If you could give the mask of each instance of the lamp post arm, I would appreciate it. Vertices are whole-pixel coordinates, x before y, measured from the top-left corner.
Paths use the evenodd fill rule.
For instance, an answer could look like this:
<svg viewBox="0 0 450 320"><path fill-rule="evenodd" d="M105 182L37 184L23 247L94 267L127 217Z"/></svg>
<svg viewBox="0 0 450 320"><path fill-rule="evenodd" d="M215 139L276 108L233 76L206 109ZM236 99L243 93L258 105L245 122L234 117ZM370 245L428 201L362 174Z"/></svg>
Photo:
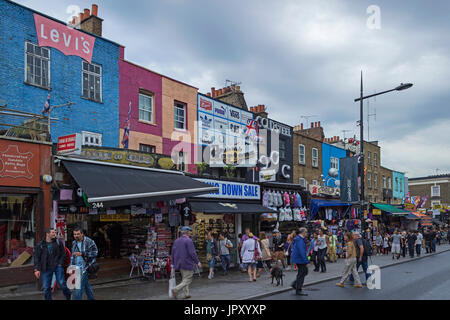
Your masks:
<svg viewBox="0 0 450 320"><path fill-rule="evenodd" d="M364 97L355 99L354 102L355 102L369 98L379 95L394 91L398 90L396 89L393 89L389 90L377 93L371 95L365 96Z"/></svg>

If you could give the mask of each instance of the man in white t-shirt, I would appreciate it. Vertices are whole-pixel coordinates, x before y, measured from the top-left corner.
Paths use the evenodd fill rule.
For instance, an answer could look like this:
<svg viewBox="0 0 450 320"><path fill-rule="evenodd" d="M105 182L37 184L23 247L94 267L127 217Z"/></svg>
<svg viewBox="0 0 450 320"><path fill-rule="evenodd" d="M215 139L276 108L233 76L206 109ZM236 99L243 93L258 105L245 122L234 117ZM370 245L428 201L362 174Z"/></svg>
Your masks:
<svg viewBox="0 0 450 320"><path fill-rule="evenodd" d="M423 236L421 232L420 231L416 231L416 233L417 239L415 244L416 250L417 257L418 256L420 256L421 252L422 244L423 240Z"/></svg>

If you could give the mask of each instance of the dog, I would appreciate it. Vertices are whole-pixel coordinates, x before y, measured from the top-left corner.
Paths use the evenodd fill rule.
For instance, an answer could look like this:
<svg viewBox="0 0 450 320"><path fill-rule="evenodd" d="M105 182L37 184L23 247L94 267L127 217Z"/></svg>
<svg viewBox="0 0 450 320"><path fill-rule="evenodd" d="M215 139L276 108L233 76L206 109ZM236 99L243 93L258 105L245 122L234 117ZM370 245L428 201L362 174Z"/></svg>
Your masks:
<svg viewBox="0 0 450 320"><path fill-rule="evenodd" d="M281 262L279 259L276 264L270 271L272 280L271 284L273 285L274 281L274 278L277 282L277 285L275 286L279 286L281 282L281 286L283 286L283 278L284 276L282 268L280 268L280 264Z"/></svg>

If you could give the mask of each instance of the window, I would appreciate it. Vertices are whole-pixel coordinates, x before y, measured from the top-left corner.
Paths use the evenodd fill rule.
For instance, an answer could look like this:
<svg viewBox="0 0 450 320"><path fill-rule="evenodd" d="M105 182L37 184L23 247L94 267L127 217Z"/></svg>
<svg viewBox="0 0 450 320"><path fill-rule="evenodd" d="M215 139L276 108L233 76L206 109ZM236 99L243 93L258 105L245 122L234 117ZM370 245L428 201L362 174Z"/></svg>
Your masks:
<svg viewBox="0 0 450 320"><path fill-rule="evenodd" d="M26 48L25 57L25 61L26 65L25 70L25 82L29 84L36 85L45 88L50 88L50 51L48 48L40 47L39 46L29 42L25 42L25 50Z"/></svg>
<svg viewBox="0 0 450 320"><path fill-rule="evenodd" d="M372 202L372 196L369 195L368 197L368 201L371 202Z"/></svg>
<svg viewBox="0 0 450 320"><path fill-rule="evenodd" d="M431 204L431 208L434 208L435 205L440 205L441 204L440 201L432 201Z"/></svg>
<svg viewBox="0 0 450 320"><path fill-rule="evenodd" d="M177 167L177 170L181 171L185 171L186 168L185 163L185 153L180 151L178 154L178 159L176 167Z"/></svg>
<svg viewBox="0 0 450 320"><path fill-rule="evenodd" d="M371 173L367 173L367 176L368 188L371 188L372 187L371 182Z"/></svg>
<svg viewBox="0 0 450 320"><path fill-rule="evenodd" d="M384 176L382 177L383 181L383 188L386 188L386 184L387 186L386 181L386 177Z"/></svg>
<svg viewBox="0 0 450 320"><path fill-rule="evenodd" d="M400 189L400 193L404 192L403 191L403 181L400 177L399 183Z"/></svg>
<svg viewBox="0 0 450 320"><path fill-rule="evenodd" d="M281 159L285 159L286 157L286 141L282 140L279 140L279 152L280 152L279 154Z"/></svg>
<svg viewBox="0 0 450 320"><path fill-rule="evenodd" d="M377 203L378 198L375 196L374 199L374 203Z"/></svg>
<svg viewBox="0 0 450 320"><path fill-rule="evenodd" d="M301 144L299 144L299 154L298 152L299 158L299 164L305 164L305 146Z"/></svg>
<svg viewBox="0 0 450 320"><path fill-rule="evenodd" d="M371 153L369 150L367 158L368 161L367 161L370 166L371 162Z"/></svg>
<svg viewBox="0 0 450 320"><path fill-rule="evenodd" d="M299 178L299 183L301 186L306 188L307 187L307 183L306 179L302 178Z"/></svg>
<svg viewBox="0 0 450 320"><path fill-rule="evenodd" d="M312 166L314 167L318 167L319 163L318 165L318 149L316 148L312 148Z"/></svg>
<svg viewBox="0 0 450 320"><path fill-rule="evenodd" d="M155 153L156 151L156 147L151 145L139 144L139 150L144 152L151 153Z"/></svg>
<svg viewBox="0 0 450 320"><path fill-rule="evenodd" d="M339 159L334 157L331 157L330 160L331 160L331 164L330 167L335 169L339 170Z"/></svg>
<svg viewBox="0 0 450 320"><path fill-rule="evenodd" d="M373 180L374 184L374 189L377 189L377 173L374 173L374 182Z"/></svg>
<svg viewBox="0 0 450 320"><path fill-rule="evenodd" d="M319 184L317 180L312 180L312 184L315 186L319 186Z"/></svg>
<svg viewBox="0 0 450 320"><path fill-rule="evenodd" d="M145 94L139 93L139 120L143 121L147 121L153 123L154 123L154 110L153 105L154 99L152 95Z"/></svg>
<svg viewBox="0 0 450 320"><path fill-rule="evenodd" d="M85 146L102 146L102 134L89 132L86 131L82 131L82 144Z"/></svg>
<svg viewBox="0 0 450 320"><path fill-rule="evenodd" d="M98 102L102 102L102 66L94 64L90 64L84 61L82 63L82 97L91 100Z"/></svg>
<svg viewBox="0 0 450 320"><path fill-rule="evenodd" d="M388 177L388 189L392 189L392 186L391 177Z"/></svg>
<svg viewBox="0 0 450 320"><path fill-rule="evenodd" d="M374 165L376 168L377 164L377 154L375 153L373 155Z"/></svg>
<svg viewBox="0 0 450 320"><path fill-rule="evenodd" d="M174 125L175 129L186 130L186 115L185 117L186 111L186 105L181 103L175 102L174 109Z"/></svg>
<svg viewBox="0 0 450 320"><path fill-rule="evenodd" d="M432 186L431 189L431 196L434 197L440 197L440 186L438 185L434 186Z"/></svg>
<svg viewBox="0 0 450 320"><path fill-rule="evenodd" d="M397 192L398 192L399 188L399 182L397 176L395 179L395 187L394 191Z"/></svg>

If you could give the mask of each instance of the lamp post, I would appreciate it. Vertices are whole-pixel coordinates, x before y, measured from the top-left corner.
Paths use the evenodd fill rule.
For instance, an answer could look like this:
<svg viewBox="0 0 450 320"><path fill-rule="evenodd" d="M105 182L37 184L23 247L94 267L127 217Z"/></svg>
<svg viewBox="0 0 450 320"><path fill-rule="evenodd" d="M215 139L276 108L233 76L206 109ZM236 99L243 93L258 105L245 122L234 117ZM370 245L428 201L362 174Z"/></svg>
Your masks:
<svg viewBox="0 0 450 320"><path fill-rule="evenodd" d="M410 83L405 84L401 83L400 85L393 89L377 93L367 96L363 96L363 81L362 70L361 72L360 98L355 98L354 102L360 101L360 122L359 120L360 128L360 160L361 166L360 170L361 184L361 194L360 198L361 206L361 212L363 212L364 200L365 200L364 179L364 145L363 134L364 130L363 125L363 100L379 95L394 91L401 91L409 88L414 85Z"/></svg>

